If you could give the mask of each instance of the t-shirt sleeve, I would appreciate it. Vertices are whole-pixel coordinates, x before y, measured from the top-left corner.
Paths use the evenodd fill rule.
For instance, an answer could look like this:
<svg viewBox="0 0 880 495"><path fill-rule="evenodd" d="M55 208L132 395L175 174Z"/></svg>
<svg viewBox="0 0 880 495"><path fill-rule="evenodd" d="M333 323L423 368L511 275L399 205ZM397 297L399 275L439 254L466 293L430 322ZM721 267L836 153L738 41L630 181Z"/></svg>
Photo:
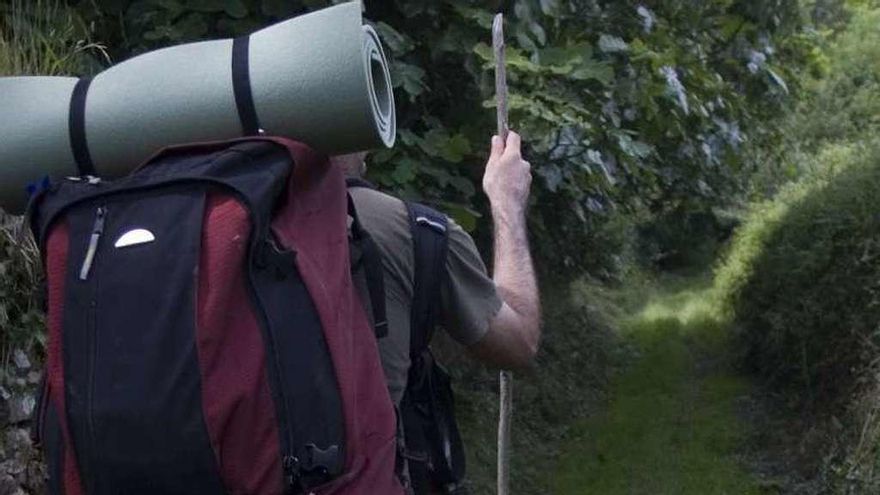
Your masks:
<svg viewBox="0 0 880 495"><path fill-rule="evenodd" d="M471 237L458 225L450 219L448 251L446 265L447 275L442 292L442 309L441 316L443 325L449 335L462 345L468 346L477 342L487 333L490 322L502 307L502 302L497 292L494 281L488 276L487 270Z"/></svg>

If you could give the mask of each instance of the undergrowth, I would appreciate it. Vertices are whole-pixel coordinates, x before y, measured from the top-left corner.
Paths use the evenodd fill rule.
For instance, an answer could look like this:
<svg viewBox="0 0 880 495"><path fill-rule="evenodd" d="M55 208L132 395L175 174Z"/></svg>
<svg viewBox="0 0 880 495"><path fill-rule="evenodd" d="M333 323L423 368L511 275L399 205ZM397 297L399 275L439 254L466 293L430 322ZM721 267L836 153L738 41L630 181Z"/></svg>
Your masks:
<svg viewBox="0 0 880 495"><path fill-rule="evenodd" d="M516 494L549 493L552 487L547 475L553 469L571 425L575 419L593 415L604 407L608 380L619 360L616 354L620 350L612 324L621 311L618 296L600 284L588 281L581 281L569 286L562 286L543 291L545 315L544 335L540 352L534 370L514 374L514 407L512 433L513 442L511 484ZM485 368L462 356L459 346L440 343L440 359L451 369L454 379L457 411L467 452L469 486L478 495L495 493L498 407L498 372Z"/></svg>

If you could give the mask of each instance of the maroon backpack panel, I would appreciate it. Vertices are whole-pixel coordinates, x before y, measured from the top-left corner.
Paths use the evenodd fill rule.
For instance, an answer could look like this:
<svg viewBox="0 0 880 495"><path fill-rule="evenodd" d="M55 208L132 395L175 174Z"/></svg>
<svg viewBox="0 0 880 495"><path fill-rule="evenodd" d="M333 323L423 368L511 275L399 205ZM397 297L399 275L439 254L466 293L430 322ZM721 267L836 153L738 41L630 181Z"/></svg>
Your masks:
<svg viewBox="0 0 880 495"><path fill-rule="evenodd" d="M81 495L83 491L66 417L65 412L65 392L63 355L61 351L62 320L68 260L68 225L63 221L52 232L47 239L45 248L48 310L47 327L48 338L45 387L39 420L43 447L47 452L50 492L68 495Z"/></svg>
<svg viewBox="0 0 880 495"><path fill-rule="evenodd" d="M294 172L284 205L272 223L273 230L284 245L292 247L297 253L297 266L320 314L342 392L348 448L346 459L348 478L324 493L390 495L404 492L395 475L396 439L395 415L378 354L378 349L375 336L352 281L348 253L347 208L346 186L342 170L330 166L326 159L297 142L281 141L287 144L296 163L309 165L298 167Z"/></svg>
<svg viewBox="0 0 880 495"><path fill-rule="evenodd" d="M216 195L208 197L204 222L199 270L197 344L202 381L202 401L207 428L225 486L232 493L280 493L282 474L275 411L266 373L264 345L260 329L246 290L245 270L250 224L245 208L233 198Z"/></svg>

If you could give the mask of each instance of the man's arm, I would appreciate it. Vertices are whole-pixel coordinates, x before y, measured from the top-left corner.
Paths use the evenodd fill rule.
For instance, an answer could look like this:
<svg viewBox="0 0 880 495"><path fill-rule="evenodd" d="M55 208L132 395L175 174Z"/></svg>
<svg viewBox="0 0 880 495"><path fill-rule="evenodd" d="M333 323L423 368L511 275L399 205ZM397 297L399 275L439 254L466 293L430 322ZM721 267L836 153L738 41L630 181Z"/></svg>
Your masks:
<svg viewBox="0 0 880 495"><path fill-rule="evenodd" d="M492 141L492 148L483 180L483 188L490 201L494 225L494 281L503 303L499 311L489 323L489 330L483 338L468 348L476 358L487 363L504 368L516 368L530 365L538 349L541 331L540 324L540 303L536 279L528 242L525 215L531 181L530 164L522 158L520 135L510 131L506 144L496 135Z"/></svg>

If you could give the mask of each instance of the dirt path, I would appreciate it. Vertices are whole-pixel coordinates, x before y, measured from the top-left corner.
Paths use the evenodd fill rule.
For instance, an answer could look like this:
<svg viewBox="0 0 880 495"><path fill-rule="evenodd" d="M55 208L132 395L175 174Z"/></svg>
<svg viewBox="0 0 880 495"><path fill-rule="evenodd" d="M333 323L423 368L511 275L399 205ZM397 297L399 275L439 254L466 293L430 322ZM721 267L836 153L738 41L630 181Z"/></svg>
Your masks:
<svg viewBox="0 0 880 495"><path fill-rule="evenodd" d="M727 348L726 333L716 316L707 290L691 288L657 295L623 324L624 332L634 351L633 363L614 381L611 392L612 400L605 415L579 422L560 458L554 481L554 493L562 495L641 495L664 495L763 494L776 492L761 489L740 458L749 436L741 415L737 415L737 402L750 392L747 382L733 373L726 358Z"/></svg>

